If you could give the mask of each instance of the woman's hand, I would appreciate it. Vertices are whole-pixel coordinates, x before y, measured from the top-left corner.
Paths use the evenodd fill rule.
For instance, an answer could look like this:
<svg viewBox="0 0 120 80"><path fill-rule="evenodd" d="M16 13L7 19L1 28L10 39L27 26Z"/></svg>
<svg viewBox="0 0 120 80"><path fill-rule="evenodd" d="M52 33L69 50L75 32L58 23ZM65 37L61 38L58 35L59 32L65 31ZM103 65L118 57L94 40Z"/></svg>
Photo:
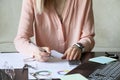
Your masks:
<svg viewBox="0 0 120 80"><path fill-rule="evenodd" d="M65 52L62 58L62 59L73 60L80 60L81 56L81 52L82 54L81 50L81 48L80 50L77 46L73 46L69 48L65 51Z"/></svg>
<svg viewBox="0 0 120 80"><path fill-rule="evenodd" d="M39 49L39 53L35 53L34 56L34 58L38 61L44 62L48 61L48 60L51 54L50 51L51 50L47 47L40 47Z"/></svg>

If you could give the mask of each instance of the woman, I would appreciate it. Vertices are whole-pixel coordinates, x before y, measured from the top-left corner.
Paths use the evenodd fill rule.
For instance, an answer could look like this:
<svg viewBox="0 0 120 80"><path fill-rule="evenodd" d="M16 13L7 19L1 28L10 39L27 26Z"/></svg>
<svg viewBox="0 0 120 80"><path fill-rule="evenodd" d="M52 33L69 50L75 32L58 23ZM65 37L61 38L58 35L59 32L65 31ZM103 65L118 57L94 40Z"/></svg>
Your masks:
<svg viewBox="0 0 120 80"><path fill-rule="evenodd" d="M71 60L75 60L80 59L82 54L84 54L84 52L88 52L92 50L94 46L94 24L92 6L92 0L23 0L22 10L21 17L19 25L19 27L17 35L14 41L16 48L20 53L28 54L29 55L34 56L35 59L39 61L47 61L49 56L50 56L50 50L56 50L64 54L62 58L64 59ZM31 42L30 38L32 37L33 35L35 39L35 43Z"/></svg>

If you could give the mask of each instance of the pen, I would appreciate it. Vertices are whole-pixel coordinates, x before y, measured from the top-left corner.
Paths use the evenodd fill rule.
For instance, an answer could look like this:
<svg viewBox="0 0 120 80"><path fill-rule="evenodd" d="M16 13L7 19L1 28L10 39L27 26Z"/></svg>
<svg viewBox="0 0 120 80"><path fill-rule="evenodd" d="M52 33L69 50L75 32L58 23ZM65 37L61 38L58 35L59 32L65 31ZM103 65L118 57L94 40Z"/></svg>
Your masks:
<svg viewBox="0 0 120 80"><path fill-rule="evenodd" d="M38 49L42 52L47 52L45 49L40 48Z"/></svg>
<svg viewBox="0 0 120 80"><path fill-rule="evenodd" d="M0 51L0 53L19 53L16 51L7 51L9 52L5 51Z"/></svg>
<svg viewBox="0 0 120 80"><path fill-rule="evenodd" d="M45 49L39 48L39 49L41 52L45 52L48 53ZM47 57L55 57L50 54L51 55Z"/></svg>
<svg viewBox="0 0 120 80"><path fill-rule="evenodd" d="M39 48L40 51L43 52L50 53L48 52L44 49L43 48ZM36 44L32 42L31 43L36 46ZM54 57L50 55L50 56L47 57Z"/></svg>

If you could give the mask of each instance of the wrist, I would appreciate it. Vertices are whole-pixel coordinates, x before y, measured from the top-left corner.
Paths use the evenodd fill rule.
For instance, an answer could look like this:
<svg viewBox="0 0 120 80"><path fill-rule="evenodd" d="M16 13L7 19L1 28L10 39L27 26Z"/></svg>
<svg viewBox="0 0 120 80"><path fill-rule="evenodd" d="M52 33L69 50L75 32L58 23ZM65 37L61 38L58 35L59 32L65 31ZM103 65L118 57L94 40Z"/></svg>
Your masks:
<svg viewBox="0 0 120 80"><path fill-rule="evenodd" d="M77 44L73 44L80 49L82 53L86 51L85 50L84 46L80 43L75 43Z"/></svg>

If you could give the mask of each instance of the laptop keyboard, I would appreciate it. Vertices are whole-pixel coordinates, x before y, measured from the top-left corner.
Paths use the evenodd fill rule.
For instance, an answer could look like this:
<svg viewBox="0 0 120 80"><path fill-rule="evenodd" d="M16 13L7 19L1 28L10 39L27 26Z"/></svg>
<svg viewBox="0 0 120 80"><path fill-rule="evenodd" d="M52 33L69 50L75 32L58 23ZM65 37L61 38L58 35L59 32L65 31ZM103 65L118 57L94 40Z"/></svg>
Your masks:
<svg viewBox="0 0 120 80"><path fill-rule="evenodd" d="M95 70L92 74L90 74L88 79L91 80L120 80L120 62L116 61L118 62L113 62L105 66L104 68Z"/></svg>

